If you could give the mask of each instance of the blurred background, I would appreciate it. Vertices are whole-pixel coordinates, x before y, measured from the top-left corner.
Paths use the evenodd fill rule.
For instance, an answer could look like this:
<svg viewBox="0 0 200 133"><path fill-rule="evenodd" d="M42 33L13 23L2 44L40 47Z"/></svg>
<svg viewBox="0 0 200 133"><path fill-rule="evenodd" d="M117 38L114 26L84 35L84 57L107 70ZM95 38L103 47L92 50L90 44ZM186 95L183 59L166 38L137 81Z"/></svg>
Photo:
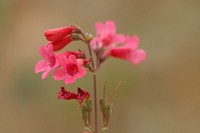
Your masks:
<svg viewBox="0 0 200 133"><path fill-rule="evenodd" d="M148 55L147 61L135 66L126 61L111 59L104 63L98 75L98 86L99 98L102 94L103 81L107 80L108 95L119 81L123 81L116 94L114 101L113 112L109 130L104 132L109 133L200 133L200 28L200 0L85 0L0 0L0 59L1 63L0 68L0 133L79 133L83 132L83 124L77 102L75 101L61 101L57 100L57 93L60 87L64 85L63 81L54 81L51 76L44 80L41 79L41 74L35 74L34 69L36 62L42 59L39 55L38 52L40 46L47 43L43 35L44 30L74 24L78 25L87 32L95 34L95 30L94 26L96 22L104 22L108 20L114 20L117 25L117 32L129 35L135 34L139 36L141 40L140 48L145 49ZM68 88L75 91L76 87L80 86L92 93L91 74L89 74L84 78L79 80L73 85L68 86ZM66 48L73 49L87 49L81 42L75 42Z"/></svg>

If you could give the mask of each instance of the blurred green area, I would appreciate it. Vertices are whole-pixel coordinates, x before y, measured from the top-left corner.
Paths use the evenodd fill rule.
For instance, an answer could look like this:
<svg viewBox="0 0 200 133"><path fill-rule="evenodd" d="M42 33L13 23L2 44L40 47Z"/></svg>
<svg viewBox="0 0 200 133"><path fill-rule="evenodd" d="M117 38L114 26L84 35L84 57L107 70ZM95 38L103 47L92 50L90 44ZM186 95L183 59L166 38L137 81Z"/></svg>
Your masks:
<svg viewBox="0 0 200 133"><path fill-rule="evenodd" d="M140 47L146 50L148 55L147 61L137 66L132 66L129 62L114 59L110 59L103 65L101 70L98 74L98 87L99 96L101 96L104 79L108 82L108 92L111 92L119 81L123 81L114 99L113 113L111 122L107 133L181 133L199 133L200 113L199 95L200 91L200 60L200 0L153 0L149 1L145 0L109 0L105 1L101 0L58 0L0 0L0 58L1 62L0 69L0 133L45 133L43 132L53 133L57 132L64 133L69 132L78 133L82 132L83 125L76 101L57 101L57 94L59 87L65 84L61 81L56 82L50 77L44 80L40 78L41 74L34 74L35 63L42 58L38 54L39 46L46 43L43 33L44 30L73 24L77 24L87 32L95 34L94 23L101 21L112 20L116 21L118 33L131 34L135 34L139 36L141 40ZM89 74L84 78L79 80L73 85L68 86L74 91L79 85L92 93L91 75ZM76 41L67 48L72 49L76 49L80 48L87 49Z"/></svg>

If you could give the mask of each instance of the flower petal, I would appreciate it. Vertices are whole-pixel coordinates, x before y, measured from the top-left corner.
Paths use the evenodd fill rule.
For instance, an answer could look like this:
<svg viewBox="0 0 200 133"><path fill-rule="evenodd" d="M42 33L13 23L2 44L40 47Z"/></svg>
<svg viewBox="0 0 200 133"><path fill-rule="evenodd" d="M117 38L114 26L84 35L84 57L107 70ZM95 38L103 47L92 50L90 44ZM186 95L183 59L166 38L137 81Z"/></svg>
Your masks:
<svg viewBox="0 0 200 133"><path fill-rule="evenodd" d="M75 82L76 78L75 76L70 76L66 78L65 81L66 84L71 84Z"/></svg>
<svg viewBox="0 0 200 133"><path fill-rule="evenodd" d="M56 70L53 74L53 78L56 80L62 80L66 78L67 77L66 70L64 69L58 69L60 70Z"/></svg>
<svg viewBox="0 0 200 133"><path fill-rule="evenodd" d="M47 47L42 45L41 47L40 45L40 49L39 52L42 57L46 59L50 58L49 57L49 55L47 51Z"/></svg>
<svg viewBox="0 0 200 133"><path fill-rule="evenodd" d="M75 55L70 55L68 58L68 63L72 63L77 64Z"/></svg>
<svg viewBox="0 0 200 133"><path fill-rule="evenodd" d="M106 27L110 32L113 36L116 32L116 26L114 22L115 21L107 21L106 23Z"/></svg>
<svg viewBox="0 0 200 133"><path fill-rule="evenodd" d="M125 38L127 38L122 34L117 34L119 35L115 35L113 39L113 43L116 44L121 44L125 42Z"/></svg>
<svg viewBox="0 0 200 133"><path fill-rule="evenodd" d="M58 41L65 37L66 36L70 34L71 34L74 29L74 27L64 27L60 28L52 29L45 31L45 33L44 34L47 40L50 41Z"/></svg>
<svg viewBox="0 0 200 133"><path fill-rule="evenodd" d="M140 41L139 37L138 37L134 35L135 36L129 37L129 35L126 39L126 45L127 45L132 47L132 49L136 49L139 45Z"/></svg>
<svg viewBox="0 0 200 133"><path fill-rule="evenodd" d="M101 32L104 28L104 27L103 23L99 22L95 24L97 34L100 34Z"/></svg>
<svg viewBox="0 0 200 133"><path fill-rule="evenodd" d="M145 51L141 49L140 49L133 51L133 52L130 60L132 64L138 64L142 61L146 60L146 58L147 56Z"/></svg>
<svg viewBox="0 0 200 133"><path fill-rule="evenodd" d="M72 40L70 36L66 36L66 37L58 41L53 42L49 42L53 45L53 51L57 51L60 50L70 43Z"/></svg>
<svg viewBox="0 0 200 133"><path fill-rule="evenodd" d="M77 78L81 78L86 74L86 70L82 67L79 67L78 73L76 75Z"/></svg>
<svg viewBox="0 0 200 133"><path fill-rule="evenodd" d="M45 79L51 71L51 69L46 70L44 73L43 71L42 78L43 79Z"/></svg>
<svg viewBox="0 0 200 133"><path fill-rule="evenodd" d="M132 50L130 47L124 46L120 46L122 47L119 47L111 49L110 54L112 56L118 58L127 60L127 58L128 60L131 54Z"/></svg>
<svg viewBox="0 0 200 133"><path fill-rule="evenodd" d="M47 68L47 62L44 60L37 62L35 68L35 73L40 73L38 72L45 71Z"/></svg>
<svg viewBox="0 0 200 133"><path fill-rule="evenodd" d="M59 54L57 58L58 58L59 62L60 65L64 67L65 67L67 62L68 62L67 57L63 54Z"/></svg>

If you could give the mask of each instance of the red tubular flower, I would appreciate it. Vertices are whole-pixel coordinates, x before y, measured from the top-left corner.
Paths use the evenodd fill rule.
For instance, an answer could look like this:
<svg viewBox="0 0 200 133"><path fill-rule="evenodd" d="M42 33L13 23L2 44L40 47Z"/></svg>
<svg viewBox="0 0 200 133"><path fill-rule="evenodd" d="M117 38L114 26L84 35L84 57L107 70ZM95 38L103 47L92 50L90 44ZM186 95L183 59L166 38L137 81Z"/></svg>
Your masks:
<svg viewBox="0 0 200 133"><path fill-rule="evenodd" d="M52 29L45 31L44 36L45 34L46 39L49 41L48 44L52 44L53 46L53 51L57 51L62 49L63 48L73 40L74 40L71 36L71 35L74 31L75 33L77 28L78 27L72 26L68 27L64 27L60 28Z"/></svg>
<svg viewBox="0 0 200 133"><path fill-rule="evenodd" d="M81 103L84 99L89 99L90 95L86 90L82 90L82 89L78 87L77 91L78 91L76 95L76 99Z"/></svg>
<svg viewBox="0 0 200 133"><path fill-rule="evenodd" d="M61 40L53 42L55 41L53 41L48 44L52 44L53 46L53 51L57 51L62 49L63 48L72 41L71 37L69 36L65 36L67 37L61 39Z"/></svg>
<svg viewBox="0 0 200 133"><path fill-rule="evenodd" d="M55 41L53 42L58 41L62 39L66 36L71 34L73 31L74 30L77 28L72 26L70 27L64 27L60 28L52 29L45 31L44 36L45 34L46 39L49 41Z"/></svg>
<svg viewBox="0 0 200 133"><path fill-rule="evenodd" d="M71 92L67 90L66 91L64 87L61 87L61 89L58 93L58 99L66 99L64 100L76 99L76 94L73 92Z"/></svg>

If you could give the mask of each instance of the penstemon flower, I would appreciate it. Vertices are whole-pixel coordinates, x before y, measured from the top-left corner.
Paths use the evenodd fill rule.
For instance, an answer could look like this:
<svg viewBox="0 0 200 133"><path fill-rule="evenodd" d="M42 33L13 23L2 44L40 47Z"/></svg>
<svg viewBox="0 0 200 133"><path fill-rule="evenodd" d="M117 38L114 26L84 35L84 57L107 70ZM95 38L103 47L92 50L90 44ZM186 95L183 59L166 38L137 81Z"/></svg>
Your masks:
<svg viewBox="0 0 200 133"><path fill-rule="evenodd" d="M124 45L119 47L113 48L111 49L109 53L110 55L111 56L121 59L127 60L131 62L133 64L139 64L141 61L146 60L146 52L144 50L140 49L136 49L139 45L139 38L137 36L133 36L132 38L128 36L126 39L126 41Z"/></svg>
<svg viewBox="0 0 200 133"><path fill-rule="evenodd" d="M120 34L116 34L116 27L114 22L112 21L107 21L104 26L103 22L102 24L101 22L97 23L96 24L96 35L93 39L90 44L91 44L93 49L96 50L98 50L102 48L102 47L106 47L107 48L112 47L119 43L123 43L125 38L124 35Z"/></svg>
<svg viewBox="0 0 200 133"><path fill-rule="evenodd" d="M112 21L108 21L104 23L100 22L96 23L96 36L92 37L89 33L85 34L79 27L75 26L69 26L60 28L52 29L45 31L44 35L48 41L46 46L41 46L39 51L44 60L37 62L35 68L35 73L43 72L42 79L46 78L47 75L53 70L53 78L56 80L64 80L66 85L74 83L78 79L83 78L88 72L92 72L93 82L93 96L86 90L84 90L80 87L77 88L77 93L68 90L63 87L61 87L58 93L58 99L65 100L77 100L80 106L83 121L85 125L85 129L84 133L97 133L101 132L106 129L110 121L112 100L112 96L110 97L106 97L106 81L103 86L104 95L99 100L99 107L102 114L102 127L98 129L98 124L97 91L97 82L96 75L101 66L107 59L112 57L129 61L133 64L138 64L145 60L146 60L146 52L142 49L138 48L140 42L139 38L135 35L131 37L126 35L116 33L116 24ZM65 48L72 40L77 40L81 41L87 45L88 49L89 57L87 57L85 53L80 50L76 51L71 51L67 50L61 53L54 54L54 51L58 51ZM94 111L94 124L91 124L91 112ZM93 97L93 101L89 99ZM93 59L96 58L96 60Z"/></svg>
<svg viewBox="0 0 200 133"><path fill-rule="evenodd" d="M74 83L77 78L81 78L86 74L86 70L83 67L83 61L82 59L78 59L73 55L69 55L68 59L66 56L61 56L59 59L60 65L63 67L60 69L55 71L53 75L54 79L57 80L64 80L66 84L69 84Z"/></svg>
<svg viewBox="0 0 200 133"><path fill-rule="evenodd" d="M77 100L81 103L82 103L84 99L89 99L90 95L86 90L82 90L81 88L76 89L78 90L76 97Z"/></svg>
<svg viewBox="0 0 200 133"><path fill-rule="evenodd" d="M54 69L58 67L59 67L59 65L58 58L57 58L56 54L53 53L53 50L52 45L48 45L47 47L43 46L40 47L40 51L39 52L40 54L45 60L40 61L36 64L35 71L37 73L44 71L42 75L42 79L46 78L49 73Z"/></svg>
<svg viewBox="0 0 200 133"><path fill-rule="evenodd" d="M66 99L64 100L76 99L76 94L73 92L69 92L71 91L67 90L63 87L61 87L61 89L58 93L58 99Z"/></svg>
<svg viewBox="0 0 200 133"><path fill-rule="evenodd" d="M48 44L52 44L53 48L53 51L57 51L60 50L72 41L73 39L70 35L74 32L76 31L76 27L72 26L68 27L64 27L60 28L52 29L45 31L44 36L45 34L46 39L49 41Z"/></svg>
<svg viewBox="0 0 200 133"><path fill-rule="evenodd" d="M64 27L60 28L52 29L45 31L44 36L45 34L46 39L49 41L54 41L55 42L60 40L69 35L73 33L73 31L77 28L72 26L71 26L69 27Z"/></svg>
<svg viewBox="0 0 200 133"><path fill-rule="evenodd" d="M62 99L67 100L75 99L79 102L81 103L85 100L88 100L90 98L90 94L85 90L82 89L78 87L77 92L77 94L75 94L75 93L65 89L64 87L61 87L61 89L58 93L58 99Z"/></svg>

